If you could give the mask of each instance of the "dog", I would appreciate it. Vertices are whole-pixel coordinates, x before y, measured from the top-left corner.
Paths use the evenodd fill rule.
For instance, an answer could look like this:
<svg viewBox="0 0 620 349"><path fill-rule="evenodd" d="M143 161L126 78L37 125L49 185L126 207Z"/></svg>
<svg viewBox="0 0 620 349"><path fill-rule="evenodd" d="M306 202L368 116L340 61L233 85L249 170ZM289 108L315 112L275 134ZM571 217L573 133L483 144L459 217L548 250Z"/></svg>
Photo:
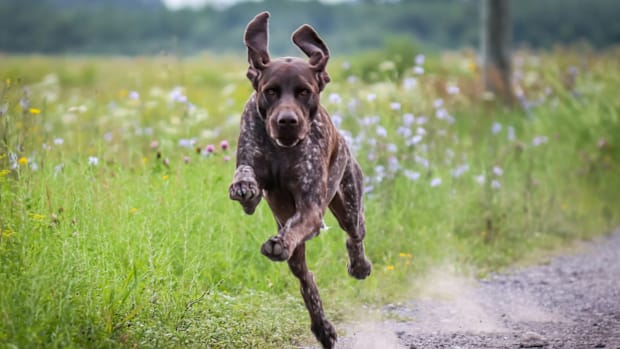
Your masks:
<svg viewBox="0 0 620 349"><path fill-rule="evenodd" d="M271 59L268 50L268 12L262 12L247 24L244 37L247 48L249 65L247 76L255 90L246 104L242 115L236 156L236 168L229 190L230 198L239 202L247 214L253 214L261 199L265 198L276 220L279 232L262 244L261 253L274 261L287 261L291 271L300 281L301 293L310 316L312 332L324 348L333 348L338 337L332 324L327 320L313 275L308 269L305 256L306 241L318 235L322 227L324 215L328 207L336 218L340 226L348 235L346 246L349 258L348 273L359 280L370 276L372 266L364 251L365 223L363 208L363 173L327 112L320 104L320 94L330 79L325 67L330 56L327 45L310 25L302 25L292 34L292 40L309 58L286 57Z"/></svg>

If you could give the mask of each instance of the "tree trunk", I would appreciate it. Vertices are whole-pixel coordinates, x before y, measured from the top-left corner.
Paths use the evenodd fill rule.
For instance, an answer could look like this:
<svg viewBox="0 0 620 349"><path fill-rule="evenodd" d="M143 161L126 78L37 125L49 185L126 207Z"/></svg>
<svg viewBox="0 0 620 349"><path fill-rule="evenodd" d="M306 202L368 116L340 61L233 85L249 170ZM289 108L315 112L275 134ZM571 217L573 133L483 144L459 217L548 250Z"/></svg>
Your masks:
<svg viewBox="0 0 620 349"><path fill-rule="evenodd" d="M510 7L510 0L482 0L481 40L481 48L483 60L482 76L484 84L485 91L491 92L496 96L501 98L507 103L512 104L514 98L511 80L511 55L512 33L512 23Z"/></svg>

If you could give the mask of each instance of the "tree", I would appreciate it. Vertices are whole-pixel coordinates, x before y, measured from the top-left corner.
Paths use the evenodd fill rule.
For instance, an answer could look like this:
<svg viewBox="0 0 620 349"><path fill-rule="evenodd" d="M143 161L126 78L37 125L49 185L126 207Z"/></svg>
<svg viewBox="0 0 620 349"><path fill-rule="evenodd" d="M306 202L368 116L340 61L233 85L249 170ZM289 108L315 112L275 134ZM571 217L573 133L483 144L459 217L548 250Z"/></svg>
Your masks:
<svg viewBox="0 0 620 349"><path fill-rule="evenodd" d="M511 104L513 100L513 92L511 78L511 56L512 34L512 23L510 7L510 0L482 0L481 31L481 48L483 60L483 67L482 72L485 91L491 92L503 99L507 103Z"/></svg>

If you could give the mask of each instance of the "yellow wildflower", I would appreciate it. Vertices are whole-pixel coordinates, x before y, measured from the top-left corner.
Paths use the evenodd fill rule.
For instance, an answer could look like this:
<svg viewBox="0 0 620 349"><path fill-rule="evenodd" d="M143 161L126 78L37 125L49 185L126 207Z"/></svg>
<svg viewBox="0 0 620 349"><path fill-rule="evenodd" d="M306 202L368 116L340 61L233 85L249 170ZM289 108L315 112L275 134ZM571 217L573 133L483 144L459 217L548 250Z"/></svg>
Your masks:
<svg viewBox="0 0 620 349"><path fill-rule="evenodd" d="M130 214L134 214L137 213L138 209L134 207L130 208L129 212Z"/></svg>
<svg viewBox="0 0 620 349"><path fill-rule="evenodd" d="M6 230L0 231L0 237L5 238L10 238L13 234L14 236L15 232L9 229L4 229Z"/></svg>
<svg viewBox="0 0 620 349"><path fill-rule="evenodd" d="M46 216L41 214L33 213L29 213L30 216L33 221L41 221L45 220Z"/></svg>
<svg viewBox="0 0 620 349"><path fill-rule="evenodd" d="M413 257L411 253L406 253L400 252L399 255L400 258L404 258L411 259Z"/></svg>
<svg viewBox="0 0 620 349"><path fill-rule="evenodd" d="M143 157L142 159L142 163L145 164L147 164L149 160L148 159L147 157Z"/></svg>
<svg viewBox="0 0 620 349"><path fill-rule="evenodd" d="M395 266L393 265L387 265L386 268L387 271L391 271L395 270Z"/></svg>
<svg viewBox="0 0 620 349"><path fill-rule="evenodd" d="M34 115L37 115L41 113L41 110L37 108L29 108L29 112Z"/></svg>
<svg viewBox="0 0 620 349"><path fill-rule="evenodd" d="M167 175L165 175L162 177L164 181L169 179L169 176Z"/></svg>
<svg viewBox="0 0 620 349"><path fill-rule="evenodd" d="M10 87L11 83L11 79L7 78L5 81L7 87Z"/></svg>
<svg viewBox="0 0 620 349"><path fill-rule="evenodd" d="M0 177L4 177L10 173L11 171L12 170L4 169L2 170L0 170Z"/></svg>
<svg viewBox="0 0 620 349"><path fill-rule="evenodd" d="M18 159L18 163L21 165L27 165L28 163L28 159L25 157L21 157Z"/></svg>

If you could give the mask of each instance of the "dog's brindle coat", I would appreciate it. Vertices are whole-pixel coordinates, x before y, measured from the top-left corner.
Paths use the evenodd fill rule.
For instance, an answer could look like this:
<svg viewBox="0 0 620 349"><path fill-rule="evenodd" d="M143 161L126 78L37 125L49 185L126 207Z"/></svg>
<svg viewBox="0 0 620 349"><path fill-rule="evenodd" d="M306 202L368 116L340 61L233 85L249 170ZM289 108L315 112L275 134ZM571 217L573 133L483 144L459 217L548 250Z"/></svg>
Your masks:
<svg viewBox="0 0 620 349"><path fill-rule="evenodd" d="M242 117L237 153L237 166L229 192L230 198L239 201L247 214L251 214L264 196L276 219L279 231L262 245L261 252L274 261L288 261L291 272L300 280L302 296L311 318L311 329L324 348L333 348L337 338L335 330L324 314L318 290L312 274L307 267L305 257L305 242L319 233L327 206L348 234L346 245L350 261L348 267L349 274L358 279L365 279L371 273L371 265L364 253L365 226L362 201L363 189L362 172L326 111L319 103L319 94L330 79L325 69L329 56L328 48L311 26L303 25L293 33L292 40L309 57L308 61L290 57L271 59L268 52L268 12L263 12L255 17L246 27L245 42L248 49L249 68L247 75L255 90L246 105Z"/></svg>

